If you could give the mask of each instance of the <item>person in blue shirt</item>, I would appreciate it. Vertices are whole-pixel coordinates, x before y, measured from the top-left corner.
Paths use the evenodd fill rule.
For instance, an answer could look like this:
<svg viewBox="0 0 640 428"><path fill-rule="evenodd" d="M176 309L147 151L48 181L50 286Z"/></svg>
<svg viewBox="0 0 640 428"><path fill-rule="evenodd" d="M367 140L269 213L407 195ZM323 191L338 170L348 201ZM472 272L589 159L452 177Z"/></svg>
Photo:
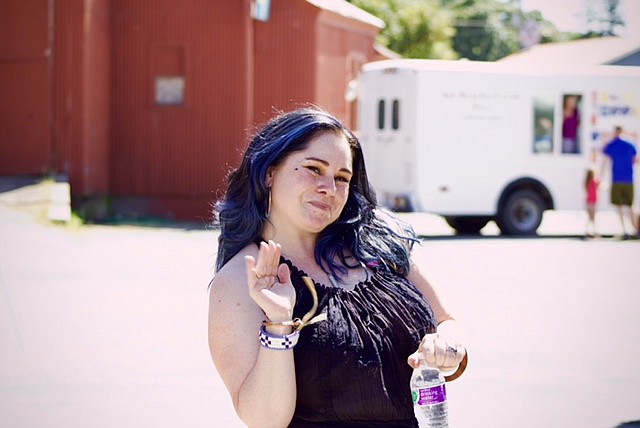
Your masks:
<svg viewBox="0 0 640 428"><path fill-rule="evenodd" d="M621 126L614 127L614 137L603 149L604 159L602 167L602 173L610 162L611 176L611 191L610 196L612 205L615 205L622 225L623 237L627 237L624 218L624 212L625 210L632 225L635 229L634 233L638 233L638 220L634 212L633 205L634 194L633 175L633 169L634 165L637 161L637 151L633 144L621 138L623 131Z"/></svg>

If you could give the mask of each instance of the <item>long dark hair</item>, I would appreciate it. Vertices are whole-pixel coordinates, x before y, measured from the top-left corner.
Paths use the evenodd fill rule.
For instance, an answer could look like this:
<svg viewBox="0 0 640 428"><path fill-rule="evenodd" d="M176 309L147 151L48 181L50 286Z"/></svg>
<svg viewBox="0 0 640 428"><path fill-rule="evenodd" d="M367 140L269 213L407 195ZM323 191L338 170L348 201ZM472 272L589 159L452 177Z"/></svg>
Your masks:
<svg viewBox="0 0 640 428"><path fill-rule="evenodd" d="M318 107L307 107L280 114L271 120L251 138L239 167L229 175L227 191L223 199L216 204L214 214L220 230L216 270L220 269L245 246L261 239L260 235L267 220L268 194L266 179L268 168L278 166L291 153L303 150L318 133L328 131L344 134L351 148L353 161L353 175L350 181L349 196L342 212L338 219L319 234L315 250L316 261L327 273L339 278L350 267L356 266L360 263L386 265L405 275L409 269L409 248L416 239L413 231L407 224L397 221L401 228L398 232L376 214L376 197L367 177L362 149L358 140L338 119ZM350 252L356 260L350 261L345 258L344 248Z"/></svg>
<svg viewBox="0 0 640 428"><path fill-rule="evenodd" d="M595 170L592 168L588 168L586 173L585 180L585 188L588 189L590 183L595 180Z"/></svg>

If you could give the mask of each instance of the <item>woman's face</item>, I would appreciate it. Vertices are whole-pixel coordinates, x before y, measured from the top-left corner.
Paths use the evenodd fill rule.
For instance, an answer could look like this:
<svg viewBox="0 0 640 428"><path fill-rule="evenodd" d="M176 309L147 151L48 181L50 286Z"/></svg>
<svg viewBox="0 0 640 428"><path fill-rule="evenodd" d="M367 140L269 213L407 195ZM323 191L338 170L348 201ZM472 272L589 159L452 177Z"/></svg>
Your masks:
<svg viewBox="0 0 640 428"><path fill-rule="evenodd" d="M267 184L271 189L272 196L270 220L278 229L278 224L297 227L310 232L318 233L337 219L340 215L349 195L349 183L352 177L353 161L349 143L343 134L330 131L326 131L314 136L304 150L290 154L281 164L270 170L267 176Z"/></svg>

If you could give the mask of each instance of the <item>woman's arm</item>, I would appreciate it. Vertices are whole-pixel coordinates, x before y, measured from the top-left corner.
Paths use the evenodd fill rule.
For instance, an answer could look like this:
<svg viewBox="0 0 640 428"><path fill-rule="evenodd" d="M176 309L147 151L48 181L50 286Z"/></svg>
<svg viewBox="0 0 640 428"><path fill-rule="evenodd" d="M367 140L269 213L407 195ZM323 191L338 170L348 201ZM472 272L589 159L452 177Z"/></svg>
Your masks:
<svg viewBox="0 0 640 428"><path fill-rule="evenodd" d="M250 427L284 427L288 425L295 411L296 389L293 350L267 349L261 346L259 340L259 329L266 315L253 298L260 300L272 317L271 321L280 322L292 317L276 309L293 303L290 298L293 291L287 266L277 268L278 279L286 284L261 288L255 284L261 280L255 280L256 266L243 259L248 255L253 260L258 257L257 247L232 258L218 273L211 284L209 303L209 343L211 355L215 365L230 394L238 416ZM291 327L271 326L266 330L273 335L291 334ZM291 287L283 291L282 287Z"/></svg>
<svg viewBox="0 0 640 428"><path fill-rule="evenodd" d="M444 307L436 291L416 262L412 260L411 269L407 277L425 297L432 309L436 318L437 329L435 334L428 334L424 336L417 351L408 358L408 364L415 368L419 365L419 353L423 354L428 364L434 365L446 372L455 371L467 352L462 342L462 332L457 322Z"/></svg>
<svg viewBox="0 0 640 428"><path fill-rule="evenodd" d="M446 310L436 292L436 291L428 280L418 264L412 259L409 273L407 277L424 296L429 303L434 312L438 325L448 320L453 320L453 318Z"/></svg>

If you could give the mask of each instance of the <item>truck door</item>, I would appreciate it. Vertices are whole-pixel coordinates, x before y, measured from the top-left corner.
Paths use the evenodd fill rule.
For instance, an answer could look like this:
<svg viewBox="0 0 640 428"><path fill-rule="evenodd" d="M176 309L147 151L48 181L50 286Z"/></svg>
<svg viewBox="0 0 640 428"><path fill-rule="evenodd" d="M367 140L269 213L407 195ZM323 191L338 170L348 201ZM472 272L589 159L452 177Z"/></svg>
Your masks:
<svg viewBox="0 0 640 428"><path fill-rule="evenodd" d="M411 195L414 194L417 164L415 142L415 131L416 77L410 71L394 69L373 70L362 78L360 111L361 137L369 178L377 192L379 203L399 211L407 211L415 209Z"/></svg>

